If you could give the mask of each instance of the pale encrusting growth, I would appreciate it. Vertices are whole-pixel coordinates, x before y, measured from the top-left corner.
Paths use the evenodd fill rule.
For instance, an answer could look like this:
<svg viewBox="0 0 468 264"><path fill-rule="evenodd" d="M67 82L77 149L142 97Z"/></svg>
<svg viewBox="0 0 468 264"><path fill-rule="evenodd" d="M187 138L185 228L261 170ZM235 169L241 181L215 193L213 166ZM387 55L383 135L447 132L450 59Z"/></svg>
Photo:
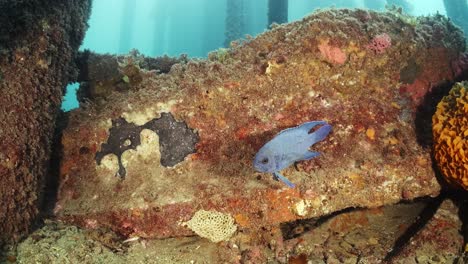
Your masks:
<svg viewBox="0 0 468 264"><path fill-rule="evenodd" d="M189 228L198 235L202 237L206 238L213 242L227 241L234 233L238 229L234 222L234 218L230 215L215 211L211 211L199 210L194 215L189 221L185 223L187 226Z"/></svg>

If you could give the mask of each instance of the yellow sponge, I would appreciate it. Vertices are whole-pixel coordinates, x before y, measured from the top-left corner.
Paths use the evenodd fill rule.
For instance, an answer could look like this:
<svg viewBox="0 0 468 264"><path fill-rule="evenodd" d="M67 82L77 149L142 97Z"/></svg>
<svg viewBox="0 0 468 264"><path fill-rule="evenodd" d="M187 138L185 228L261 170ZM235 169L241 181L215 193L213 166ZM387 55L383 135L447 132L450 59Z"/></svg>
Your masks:
<svg viewBox="0 0 468 264"><path fill-rule="evenodd" d="M433 126L434 150L435 158L442 173L448 182L468 190L468 87L468 82L462 82L454 85L448 96L445 96L438 105L436 112L433 116L432 121Z"/></svg>

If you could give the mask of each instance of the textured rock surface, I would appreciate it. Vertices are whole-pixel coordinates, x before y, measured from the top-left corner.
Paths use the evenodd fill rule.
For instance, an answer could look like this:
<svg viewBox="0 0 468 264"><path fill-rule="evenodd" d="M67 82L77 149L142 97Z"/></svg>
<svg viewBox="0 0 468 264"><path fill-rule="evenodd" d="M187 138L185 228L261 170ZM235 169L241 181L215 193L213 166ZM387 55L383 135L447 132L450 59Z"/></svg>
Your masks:
<svg viewBox="0 0 468 264"><path fill-rule="evenodd" d="M463 224L459 218L460 213L459 210L452 201L447 199L443 202L434 215L421 231L416 234L406 246L399 255L395 257L394 263L416 263L466 263L466 253L463 257L464 245L463 237L460 233Z"/></svg>
<svg viewBox="0 0 468 264"><path fill-rule="evenodd" d="M357 210L343 213L327 221L321 225L293 239L285 241L284 245L280 250L284 259L288 256L290 260L301 256L313 263L380 263L391 249L396 239L403 235L419 213L428 205L424 203L413 203L411 204L400 204L372 210ZM434 216L422 228L402 249L400 253L393 257L391 263L457 263L463 243L463 238L459 232L461 225L458 215L458 208L449 200L445 200L436 211ZM301 228L296 226L297 231Z"/></svg>
<svg viewBox="0 0 468 264"><path fill-rule="evenodd" d="M62 140L64 155L61 167L59 197L55 210L60 219L91 228L106 226L124 235L136 235L144 237L166 237L192 235L191 231L179 223L188 221L199 209L228 213L233 216L240 230L274 225L291 220L321 216L350 207L375 207L423 196L436 196L440 189L432 168L429 145L431 136L430 120L432 113L425 113L425 95L442 88L437 86L455 77L451 68L452 62L458 60L465 47L461 32L441 16L415 19L396 13L377 13L364 11L332 10L317 13L301 21L278 27L238 46L211 54L208 60L196 60L174 65L168 75L140 70L138 85L128 92L115 92L105 97L106 103L92 104L72 112ZM122 163L127 173L124 180L115 176L119 169L117 155L105 154L99 166L95 157L109 137L113 122L121 118L139 127L167 112L199 134L195 152L173 167L162 167L158 133L144 128L140 134L140 145L122 153ZM271 175L256 173L252 167L252 159L258 149L278 131L310 120L325 120L333 125L333 132L313 149L323 154L318 158L297 164L281 172L298 186L292 190L272 180ZM378 53L368 48L377 36L389 36L391 43ZM126 63L133 64L135 60L128 59Z"/></svg>
<svg viewBox="0 0 468 264"><path fill-rule="evenodd" d="M224 263L220 256L226 249L208 240L195 237L181 238L171 238L159 240L143 240L139 239L123 242L119 236L107 230L83 230L73 226L69 226L59 223L50 222L19 244L16 250L7 253L8 263L54 263L114 263L118 264L133 263L148 263L152 264L165 263ZM232 259L224 259L225 263L233 262Z"/></svg>
<svg viewBox="0 0 468 264"><path fill-rule="evenodd" d="M380 263L397 238L402 235L420 213L428 204L423 201L409 204L399 204L376 209L365 210L359 209L342 212L325 220L303 220L283 226L280 231L277 227L255 230L239 232L228 242L213 243L206 239L197 237L171 238L147 240L136 237L125 242L118 236L105 229L87 230L52 222L35 232L18 246L17 250L7 253L8 258L23 263L43 262L48 263L78 262L83 261L91 263L263 263ZM459 254L462 247L463 239L459 232L461 223L457 216L458 210L450 200L446 200L439 208L435 208L435 214L416 236L412 238L410 243L403 245L402 251L393 258L391 263L462 263Z"/></svg>
<svg viewBox="0 0 468 264"><path fill-rule="evenodd" d="M37 217L42 190L46 176L55 121L60 105L63 92L68 82L76 73L73 61L75 54L83 38L90 9L90 0L60 1L30 1L2 0L0 4L0 70L0 234L0 246L3 242L16 240L29 231L32 222Z"/></svg>

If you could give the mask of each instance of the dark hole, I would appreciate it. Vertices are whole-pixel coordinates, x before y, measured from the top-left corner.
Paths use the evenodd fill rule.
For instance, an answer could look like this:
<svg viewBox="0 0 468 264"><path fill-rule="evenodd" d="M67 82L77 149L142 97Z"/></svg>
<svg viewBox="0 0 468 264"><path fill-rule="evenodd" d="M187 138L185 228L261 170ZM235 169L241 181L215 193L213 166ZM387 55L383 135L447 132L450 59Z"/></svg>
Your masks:
<svg viewBox="0 0 468 264"><path fill-rule="evenodd" d="M88 154L90 152L89 148L85 147L81 147L79 150L79 152L81 155Z"/></svg>

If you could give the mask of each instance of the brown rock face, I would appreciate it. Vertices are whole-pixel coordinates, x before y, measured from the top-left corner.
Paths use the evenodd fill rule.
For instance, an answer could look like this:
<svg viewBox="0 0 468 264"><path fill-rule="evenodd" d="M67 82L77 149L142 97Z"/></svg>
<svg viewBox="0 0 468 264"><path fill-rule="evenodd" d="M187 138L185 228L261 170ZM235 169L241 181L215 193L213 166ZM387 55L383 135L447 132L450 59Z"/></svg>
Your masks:
<svg viewBox="0 0 468 264"><path fill-rule="evenodd" d="M1 14L0 19L0 98L0 245L8 241L15 241L28 232L32 223L37 216L48 165L55 121L60 105L63 92L70 78L75 78L76 72L73 62L75 54L83 38L90 9L91 1L87 0L57 1L0 1Z"/></svg>
<svg viewBox="0 0 468 264"><path fill-rule="evenodd" d="M211 54L208 60L196 60L174 65L168 74L139 70L138 84L125 92L114 92L86 108L73 111L62 140L64 156L61 164L59 198L55 211L61 219L89 227L107 226L123 234L147 237L173 237L193 234L184 224L199 210L213 210L232 215L239 229L276 225L282 222L325 215L349 207L377 207L423 196L436 196L440 188L431 166L430 149L424 139L431 137L430 114L420 113L428 93L438 90L441 83L454 78L451 66L465 48L462 33L442 16L423 18L404 17L400 14L342 10L318 12L300 21L278 27L238 46ZM297 187L293 189L272 180L271 175L254 172L252 160L257 150L281 130L311 120L325 120L333 126L333 131L325 140L312 147L323 154L317 158L301 162L282 171ZM169 151L164 141L189 147L196 138L195 153L189 154L175 165L165 166L161 160L180 160L177 151ZM183 128L184 133L174 133L151 125L168 116ZM119 68L138 63L137 59L129 57ZM176 141L168 140L179 134L184 134ZM374 47L379 40L377 53ZM132 83L130 76L126 81Z"/></svg>

